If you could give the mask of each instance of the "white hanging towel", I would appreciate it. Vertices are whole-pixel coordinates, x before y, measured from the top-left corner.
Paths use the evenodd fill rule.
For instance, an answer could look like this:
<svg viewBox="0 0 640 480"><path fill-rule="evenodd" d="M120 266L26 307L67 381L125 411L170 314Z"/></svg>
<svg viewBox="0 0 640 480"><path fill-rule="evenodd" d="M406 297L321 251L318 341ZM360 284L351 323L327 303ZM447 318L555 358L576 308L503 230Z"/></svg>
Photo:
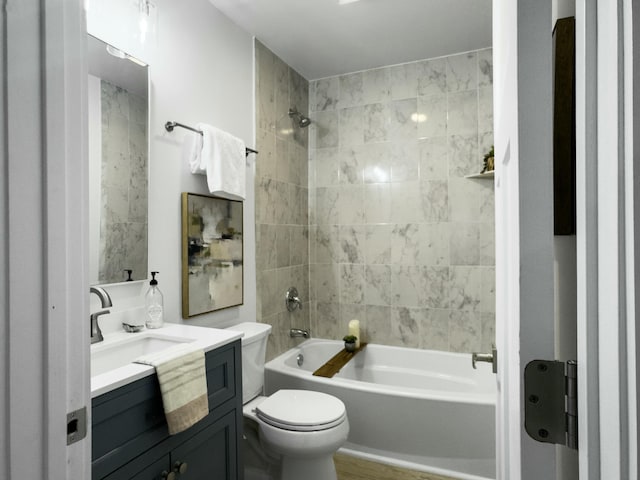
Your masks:
<svg viewBox="0 0 640 480"><path fill-rule="evenodd" d="M192 173L206 175L209 191L215 195L235 200L244 200L246 196L246 149L244 141L230 134L210 125L200 123L196 126L202 133L202 148L199 155L188 157ZM199 150L196 143L195 151Z"/></svg>
<svg viewBox="0 0 640 480"><path fill-rule="evenodd" d="M203 143L203 135L189 133L185 136L185 140L183 144L183 156L189 166L192 173L199 173L206 174L206 170L199 172L200 168Z"/></svg>

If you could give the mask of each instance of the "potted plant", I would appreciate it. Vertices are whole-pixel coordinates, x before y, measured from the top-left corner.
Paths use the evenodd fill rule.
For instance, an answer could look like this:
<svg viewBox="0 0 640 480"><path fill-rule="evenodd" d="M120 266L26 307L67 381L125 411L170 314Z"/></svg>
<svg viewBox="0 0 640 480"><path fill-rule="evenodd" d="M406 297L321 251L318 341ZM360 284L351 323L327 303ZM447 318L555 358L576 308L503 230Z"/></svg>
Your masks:
<svg viewBox="0 0 640 480"><path fill-rule="evenodd" d="M354 335L347 335L343 337L343 341L345 342L345 350L348 352L354 352L356 348L356 343L357 337Z"/></svg>
<svg viewBox="0 0 640 480"><path fill-rule="evenodd" d="M484 158L483 169L481 173L484 173L489 172L494 170L494 146L492 145L491 149L484 156Z"/></svg>

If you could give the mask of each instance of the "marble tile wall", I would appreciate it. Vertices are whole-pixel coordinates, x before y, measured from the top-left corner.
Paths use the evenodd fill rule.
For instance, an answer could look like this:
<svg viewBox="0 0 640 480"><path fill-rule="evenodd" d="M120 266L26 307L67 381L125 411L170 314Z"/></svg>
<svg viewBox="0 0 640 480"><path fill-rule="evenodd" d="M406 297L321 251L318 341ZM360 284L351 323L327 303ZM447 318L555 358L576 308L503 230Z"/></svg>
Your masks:
<svg viewBox="0 0 640 480"><path fill-rule="evenodd" d="M257 149L260 153L256 162L256 227L257 303L258 321L271 324L273 329L269 339L268 358L272 358L300 341L288 337L289 328L310 328L308 194L308 129L301 129L288 115L289 108L296 108L303 114L308 115L308 95L309 83L261 43L256 40L256 116ZM295 285L303 302L302 310L286 311L284 299L286 290Z"/></svg>
<svg viewBox="0 0 640 480"><path fill-rule="evenodd" d="M109 82L101 80L102 141L101 186L100 251L99 277L100 283L113 283L126 281L125 269L131 269L135 278L147 278L147 242L148 222L147 218L148 180L147 100Z"/></svg>
<svg viewBox="0 0 640 480"><path fill-rule="evenodd" d="M492 180L464 178L481 170L483 157L493 144L492 83L492 49L482 50L311 81L309 93L310 116L309 203L311 326L315 336L340 339L346 332L349 319L360 319L364 340L377 343L463 352L488 350L494 339L495 308L494 227L494 193Z"/></svg>

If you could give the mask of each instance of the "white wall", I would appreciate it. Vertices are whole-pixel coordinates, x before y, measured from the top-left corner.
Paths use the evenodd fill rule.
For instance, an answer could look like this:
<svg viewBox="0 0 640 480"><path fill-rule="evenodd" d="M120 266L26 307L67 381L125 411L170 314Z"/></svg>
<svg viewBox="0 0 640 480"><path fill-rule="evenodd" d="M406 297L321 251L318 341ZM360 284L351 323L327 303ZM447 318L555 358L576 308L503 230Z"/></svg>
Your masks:
<svg viewBox="0 0 640 480"><path fill-rule="evenodd" d="M560 18L564 18L576 15L575 14L575 0L552 0L552 24L555 24L556 20Z"/></svg>
<svg viewBox="0 0 640 480"><path fill-rule="evenodd" d="M149 210L149 269L159 271L159 285L164 295L165 321L181 323L181 192L208 193L205 176L192 176L181 156L183 140L192 133L182 129L166 132L163 125L170 120L193 126L199 122L209 123L243 139L249 147L254 145L253 68L253 37L240 29L205 0L194 0L187 3L166 0L157 0L155 35L150 35L142 45L137 32L137 12L129 0L91 0L88 12L88 32L148 62L150 79L150 161ZM254 163L260 156L250 156L247 179L247 197L244 203L244 306L188 319L189 324L216 326L255 320L256 310L254 192ZM145 287L137 284L107 288L115 301L110 315L101 319L103 331L120 328L119 309L142 305ZM97 299L92 299L92 309L98 308Z"/></svg>

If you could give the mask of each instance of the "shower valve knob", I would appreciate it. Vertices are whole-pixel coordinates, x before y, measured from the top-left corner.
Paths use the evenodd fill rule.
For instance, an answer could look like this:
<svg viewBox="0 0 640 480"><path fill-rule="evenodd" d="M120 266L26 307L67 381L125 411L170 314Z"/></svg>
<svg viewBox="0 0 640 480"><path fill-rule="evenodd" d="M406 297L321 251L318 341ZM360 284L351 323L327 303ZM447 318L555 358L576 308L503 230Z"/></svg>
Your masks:
<svg viewBox="0 0 640 480"><path fill-rule="evenodd" d="M298 295L298 290L294 287L290 287L287 291L285 295L285 303L286 307L289 312L293 312L297 308L302 310L302 303Z"/></svg>

